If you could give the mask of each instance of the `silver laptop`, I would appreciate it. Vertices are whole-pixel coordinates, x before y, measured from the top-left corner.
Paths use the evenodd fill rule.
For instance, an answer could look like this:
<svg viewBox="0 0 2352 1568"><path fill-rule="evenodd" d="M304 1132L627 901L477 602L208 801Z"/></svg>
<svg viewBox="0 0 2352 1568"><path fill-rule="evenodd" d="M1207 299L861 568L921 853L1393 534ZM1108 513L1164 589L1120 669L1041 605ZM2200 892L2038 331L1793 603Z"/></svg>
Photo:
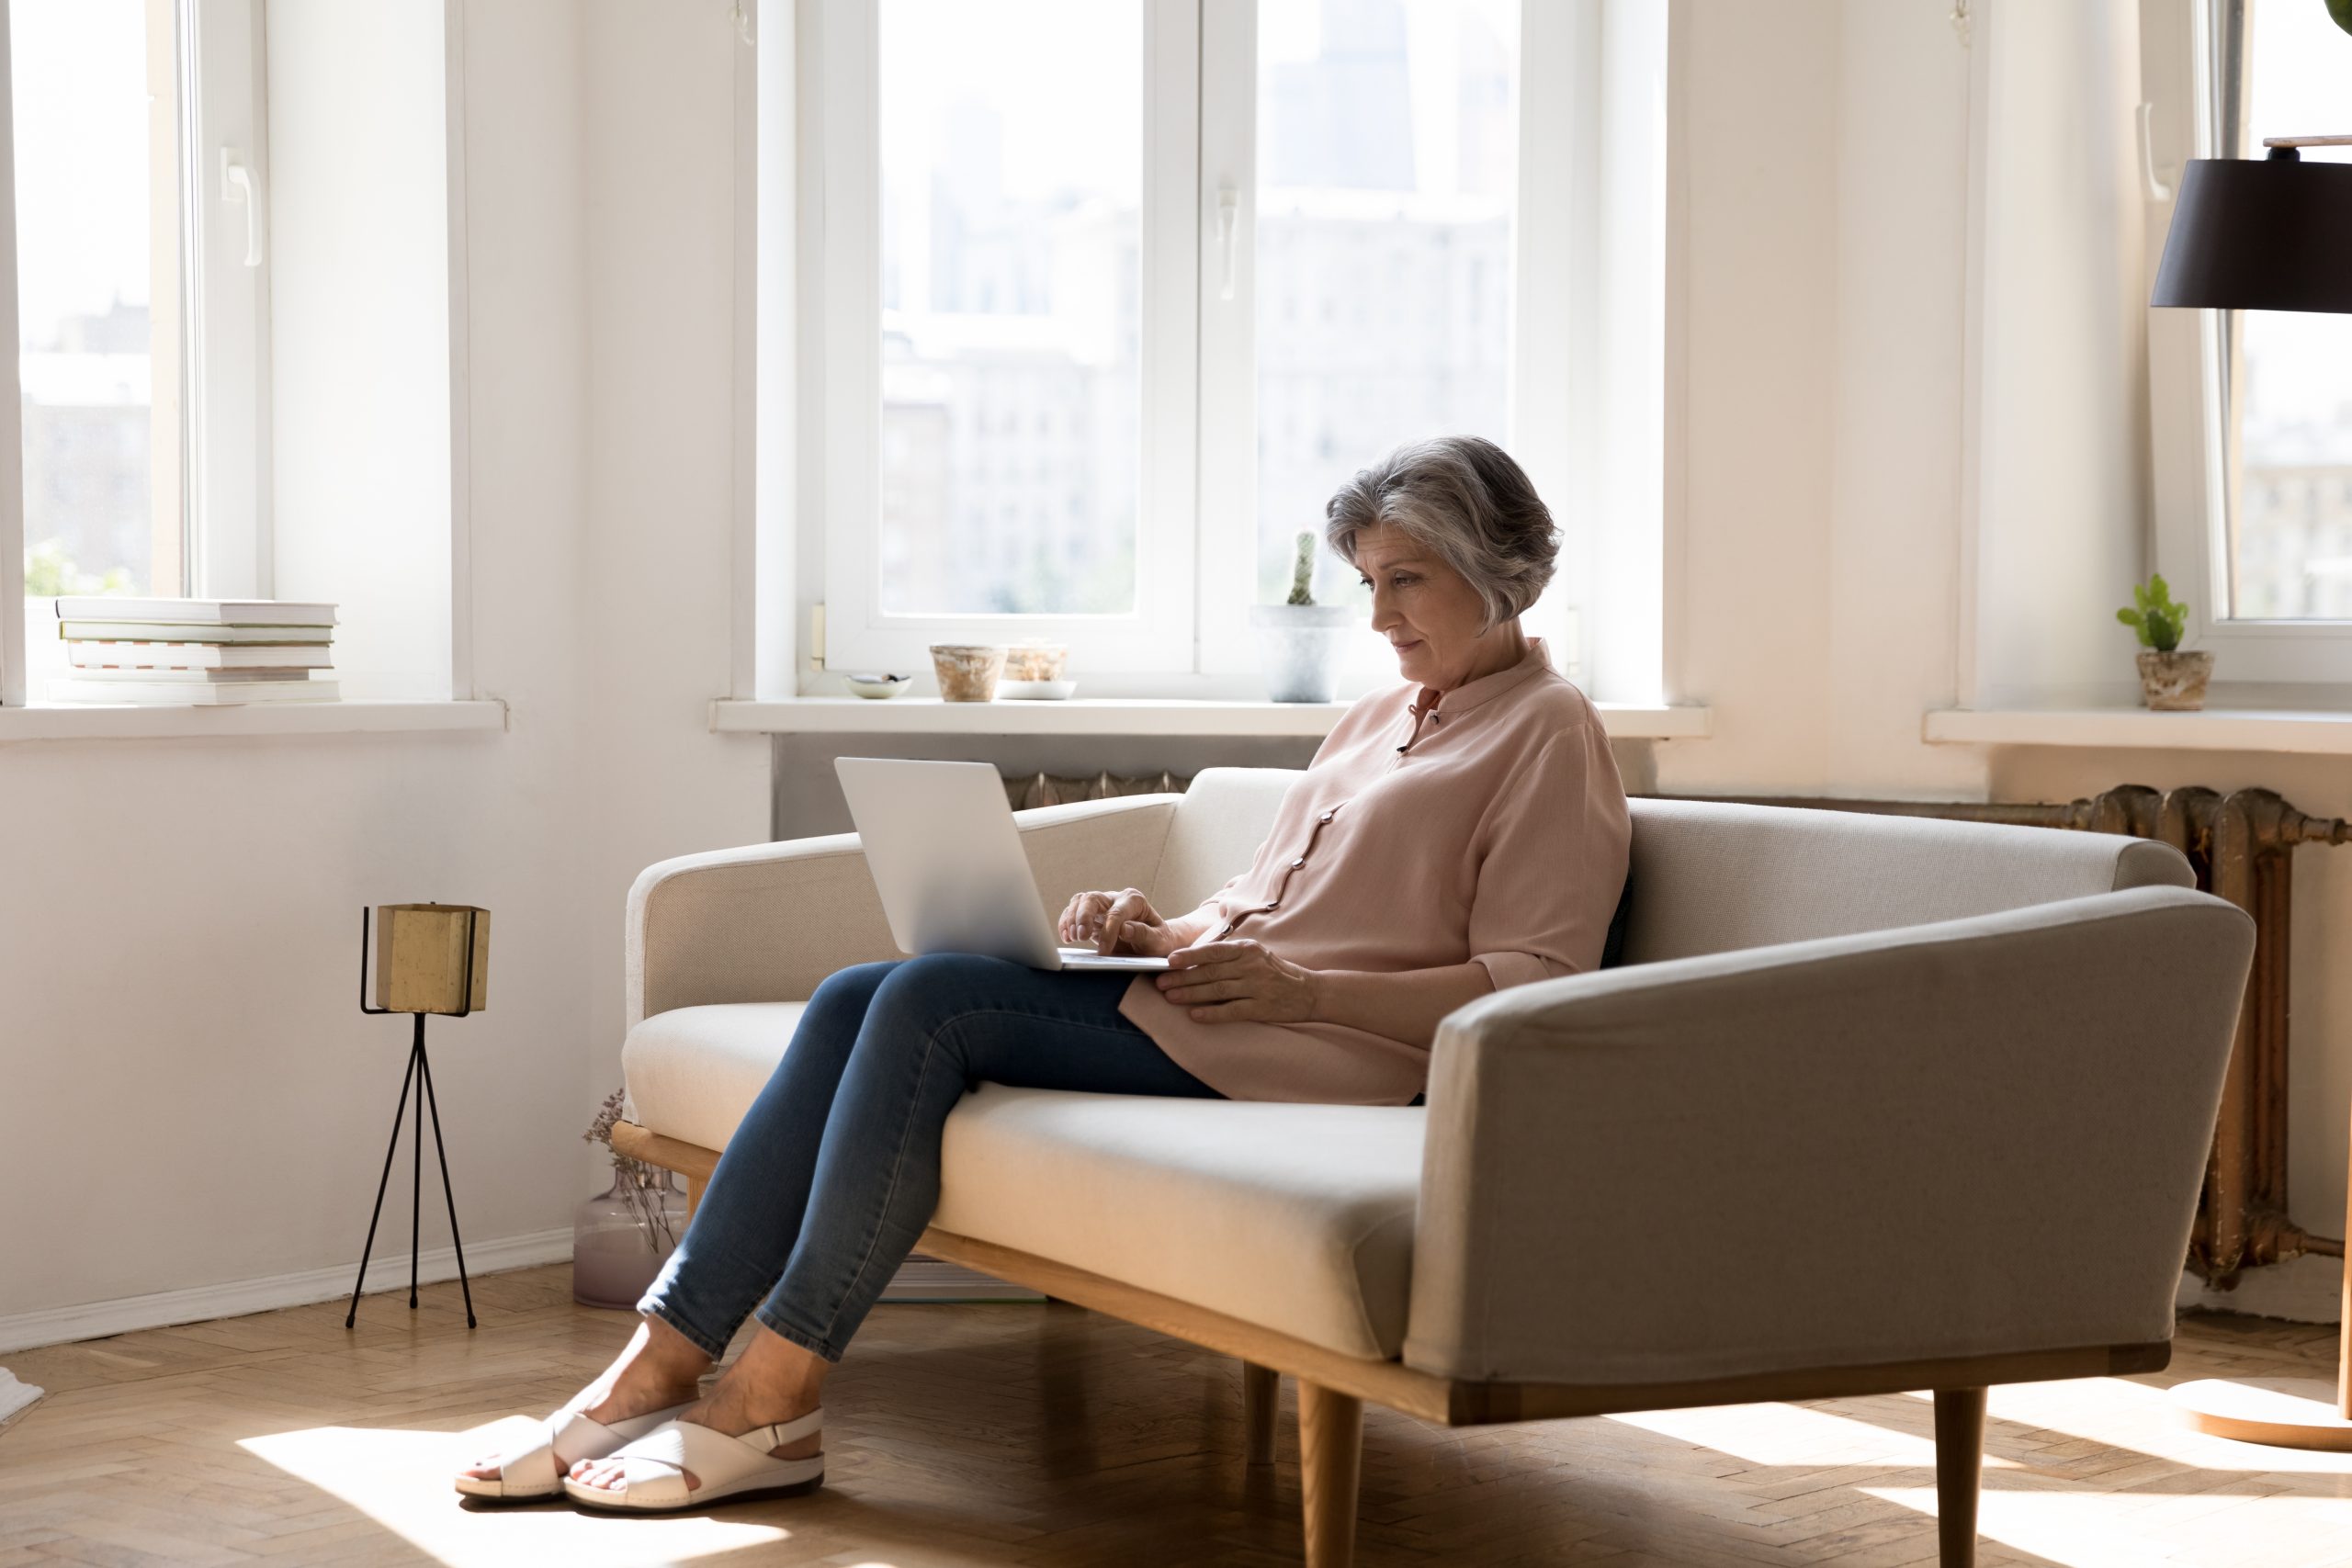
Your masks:
<svg viewBox="0 0 2352 1568"><path fill-rule="evenodd" d="M835 766L896 943L906 953L966 953L1006 958L1043 970L1160 970L1168 967L1165 958L1101 954L1090 946L1057 946L1057 932L1044 908L998 771L985 763L841 757Z"/></svg>

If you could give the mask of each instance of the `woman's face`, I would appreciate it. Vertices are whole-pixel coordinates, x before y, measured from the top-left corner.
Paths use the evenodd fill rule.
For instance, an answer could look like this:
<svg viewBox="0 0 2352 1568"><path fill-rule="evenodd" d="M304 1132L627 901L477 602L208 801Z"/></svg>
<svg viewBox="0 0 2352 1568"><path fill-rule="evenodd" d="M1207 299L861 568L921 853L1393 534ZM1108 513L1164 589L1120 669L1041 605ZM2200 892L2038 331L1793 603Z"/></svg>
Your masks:
<svg viewBox="0 0 2352 1568"><path fill-rule="evenodd" d="M1435 692L1450 690L1464 682L1484 649L1479 628L1485 614L1485 603L1464 577L1392 525L1377 525L1359 530L1355 539L1356 566L1373 592L1372 627L1390 640L1402 676Z"/></svg>

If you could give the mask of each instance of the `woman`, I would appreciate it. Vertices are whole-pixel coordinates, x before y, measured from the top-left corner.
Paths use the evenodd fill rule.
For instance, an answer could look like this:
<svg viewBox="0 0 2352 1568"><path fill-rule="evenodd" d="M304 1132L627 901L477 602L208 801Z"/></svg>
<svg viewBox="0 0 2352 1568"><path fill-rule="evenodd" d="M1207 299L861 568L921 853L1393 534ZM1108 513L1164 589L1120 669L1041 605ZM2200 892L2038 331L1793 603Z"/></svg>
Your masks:
<svg viewBox="0 0 2352 1568"><path fill-rule="evenodd" d="M1174 1096L1401 1105L1420 1095L1440 1020L1492 989L1596 967L1627 866L1628 807L1599 716L1518 623L1553 575L1557 538L1549 514L1519 465L1490 442L1461 436L1409 446L1356 477L1329 502L1326 542L1372 589L1372 626L1391 642L1404 682L1355 703L1290 790L1251 865L1193 911L1165 915L1136 889L1080 893L1061 913L1061 940L1170 958L1164 975L1047 974L999 959L951 954L853 966L819 986L779 1066L729 1143L686 1236L638 1307L644 1320L619 1358L525 1447L463 1472L460 1491L510 1498L568 1494L593 1506L650 1511L803 1488L820 1478L822 1380L933 1212L944 1119L974 1083ZM697 1382L749 1314L761 1325L739 1359L697 1400Z"/></svg>

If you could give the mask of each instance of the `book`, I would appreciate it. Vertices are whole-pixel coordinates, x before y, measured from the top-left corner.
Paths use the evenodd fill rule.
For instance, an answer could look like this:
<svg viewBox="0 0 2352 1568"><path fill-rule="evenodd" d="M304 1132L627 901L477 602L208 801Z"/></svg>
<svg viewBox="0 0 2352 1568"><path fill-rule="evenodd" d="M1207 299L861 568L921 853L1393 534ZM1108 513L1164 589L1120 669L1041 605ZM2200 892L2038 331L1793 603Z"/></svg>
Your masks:
<svg viewBox="0 0 2352 1568"><path fill-rule="evenodd" d="M258 643L325 645L332 640L332 626L199 626L188 623L147 622L74 619L60 621L62 640L146 641L218 645Z"/></svg>
<svg viewBox="0 0 2352 1568"><path fill-rule="evenodd" d="M336 607L334 604L259 600L217 600L100 595L59 597L55 604L60 620L111 620L187 625L334 626Z"/></svg>
<svg viewBox="0 0 2352 1568"><path fill-rule="evenodd" d="M245 671L266 668L291 670L332 667L333 655L326 644L298 645L274 644L232 646L208 643L111 641L82 639L68 641L70 661L78 671L121 670L153 671L167 670Z"/></svg>
<svg viewBox="0 0 2352 1568"><path fill-rule="evenodd" d="M219 705L277 701L337 701L338 683L332 680L246 681L184 683L164 682L98 681L58 677L50 682L51 700L62 703L98 703L169 705Z"/></svg>
<svg viewBox="0 0 2352 1568"><path fill-rule="evenodd" d="M310 668L277 667L222 669L93 667L74 669L72 674L74 679L119 682L130 682L198 685L250 681L308 681L311 675Z"/></svg>

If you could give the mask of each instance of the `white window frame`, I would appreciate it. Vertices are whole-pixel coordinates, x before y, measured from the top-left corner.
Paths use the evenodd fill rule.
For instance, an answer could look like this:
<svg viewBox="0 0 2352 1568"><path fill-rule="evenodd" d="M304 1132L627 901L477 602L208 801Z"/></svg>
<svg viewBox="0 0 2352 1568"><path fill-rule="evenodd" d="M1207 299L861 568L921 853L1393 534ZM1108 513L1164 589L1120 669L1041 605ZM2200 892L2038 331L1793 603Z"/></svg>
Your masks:
<svg viewBox="0 0 2352 1568"><path fill-rule="evenodd" d="M1123 615L886 615L878 597L880 355L880 241L877 8L868 0L808 0L802 16L821 12L821 40L803 57L821 60L824 103L820 211L804 213L822 224L822 315L804 338L822 362L819 404L825 417L822 515L827 518L827 661L911 671L929 668L928 644L1044 637L1066 642L1083 663L1099 671L1167 669L1170 650L1191 642L1193 427L1196 414L1191 192L1196 183L1199 96L1195 52L1201 0L1145 0L1143 107L1144 209L1141 219L1141 429L1135 612Z"/></svg>
<svg viewBox="0 0 2352 1568"><path fill-rule="evenodd" d="M788 296L797 348L788 460L768 418L774 373L762 371L762 471L791 476L801 518L821 520L789 550L763 525L755 667L763 694L783 682L774 583L807 582L803 601L823 605L823 666L926 671L928 643L1040 637L1067 642L1101 694L1255 695L1257 664L1247 616L1256 596L1255 0L1146 0L1143 419L1137 613L1128 616L892 616L880 613L876 567L879 492L879 213L876 22L873 0L798 0L792 16L797 256L757 258L760 332L775 321L768 300ZM1650 0L1528 0L1516 69L1546 90L1521 92L1509 385L1510 446L1560 517L1565 541L1556 587L1527 619L1599 697L1656 702L1664 683L1668 379L1667 28L1681 8ZM1238 198L1228 241L1219 223L1226 191ZM795 670L785 691L818 684Z"/></svg>
<svg viewBox="0 0 2352 1568"><path fill-rule="evenodd" d="M156 584L156 592L213 597L266 597L271 592L269 487L267 150L261 0L177 0L180 53L182 467L187 548L183 584ZM0 348L8 368L0 387L0 706L27 705L21 394L16 367L21 344L17 311L14 129L7 0L0 0ZM225 172L231 164L244 171L233 183Z"/></svg>
<svg viewBox="0 0 2352 1568"><path fill-rule="evenodd" d="M2216 676L2226 682L2269 684L2336 683L2352 681L2352 621L2241 619L2223 615L2231 566L2227 558L2228 477L2223 450L2223 311L2148 308L2153 566L2191 611L2184 644L2216 653ZM2147 280L2153 284L2187 157L2215 157L2219 140L2211 86L2218 0L2143 0L2143 89L2146 93L2143 193L2149 204ZM2303 128L2251 127L2252 141Z"/></svg>

